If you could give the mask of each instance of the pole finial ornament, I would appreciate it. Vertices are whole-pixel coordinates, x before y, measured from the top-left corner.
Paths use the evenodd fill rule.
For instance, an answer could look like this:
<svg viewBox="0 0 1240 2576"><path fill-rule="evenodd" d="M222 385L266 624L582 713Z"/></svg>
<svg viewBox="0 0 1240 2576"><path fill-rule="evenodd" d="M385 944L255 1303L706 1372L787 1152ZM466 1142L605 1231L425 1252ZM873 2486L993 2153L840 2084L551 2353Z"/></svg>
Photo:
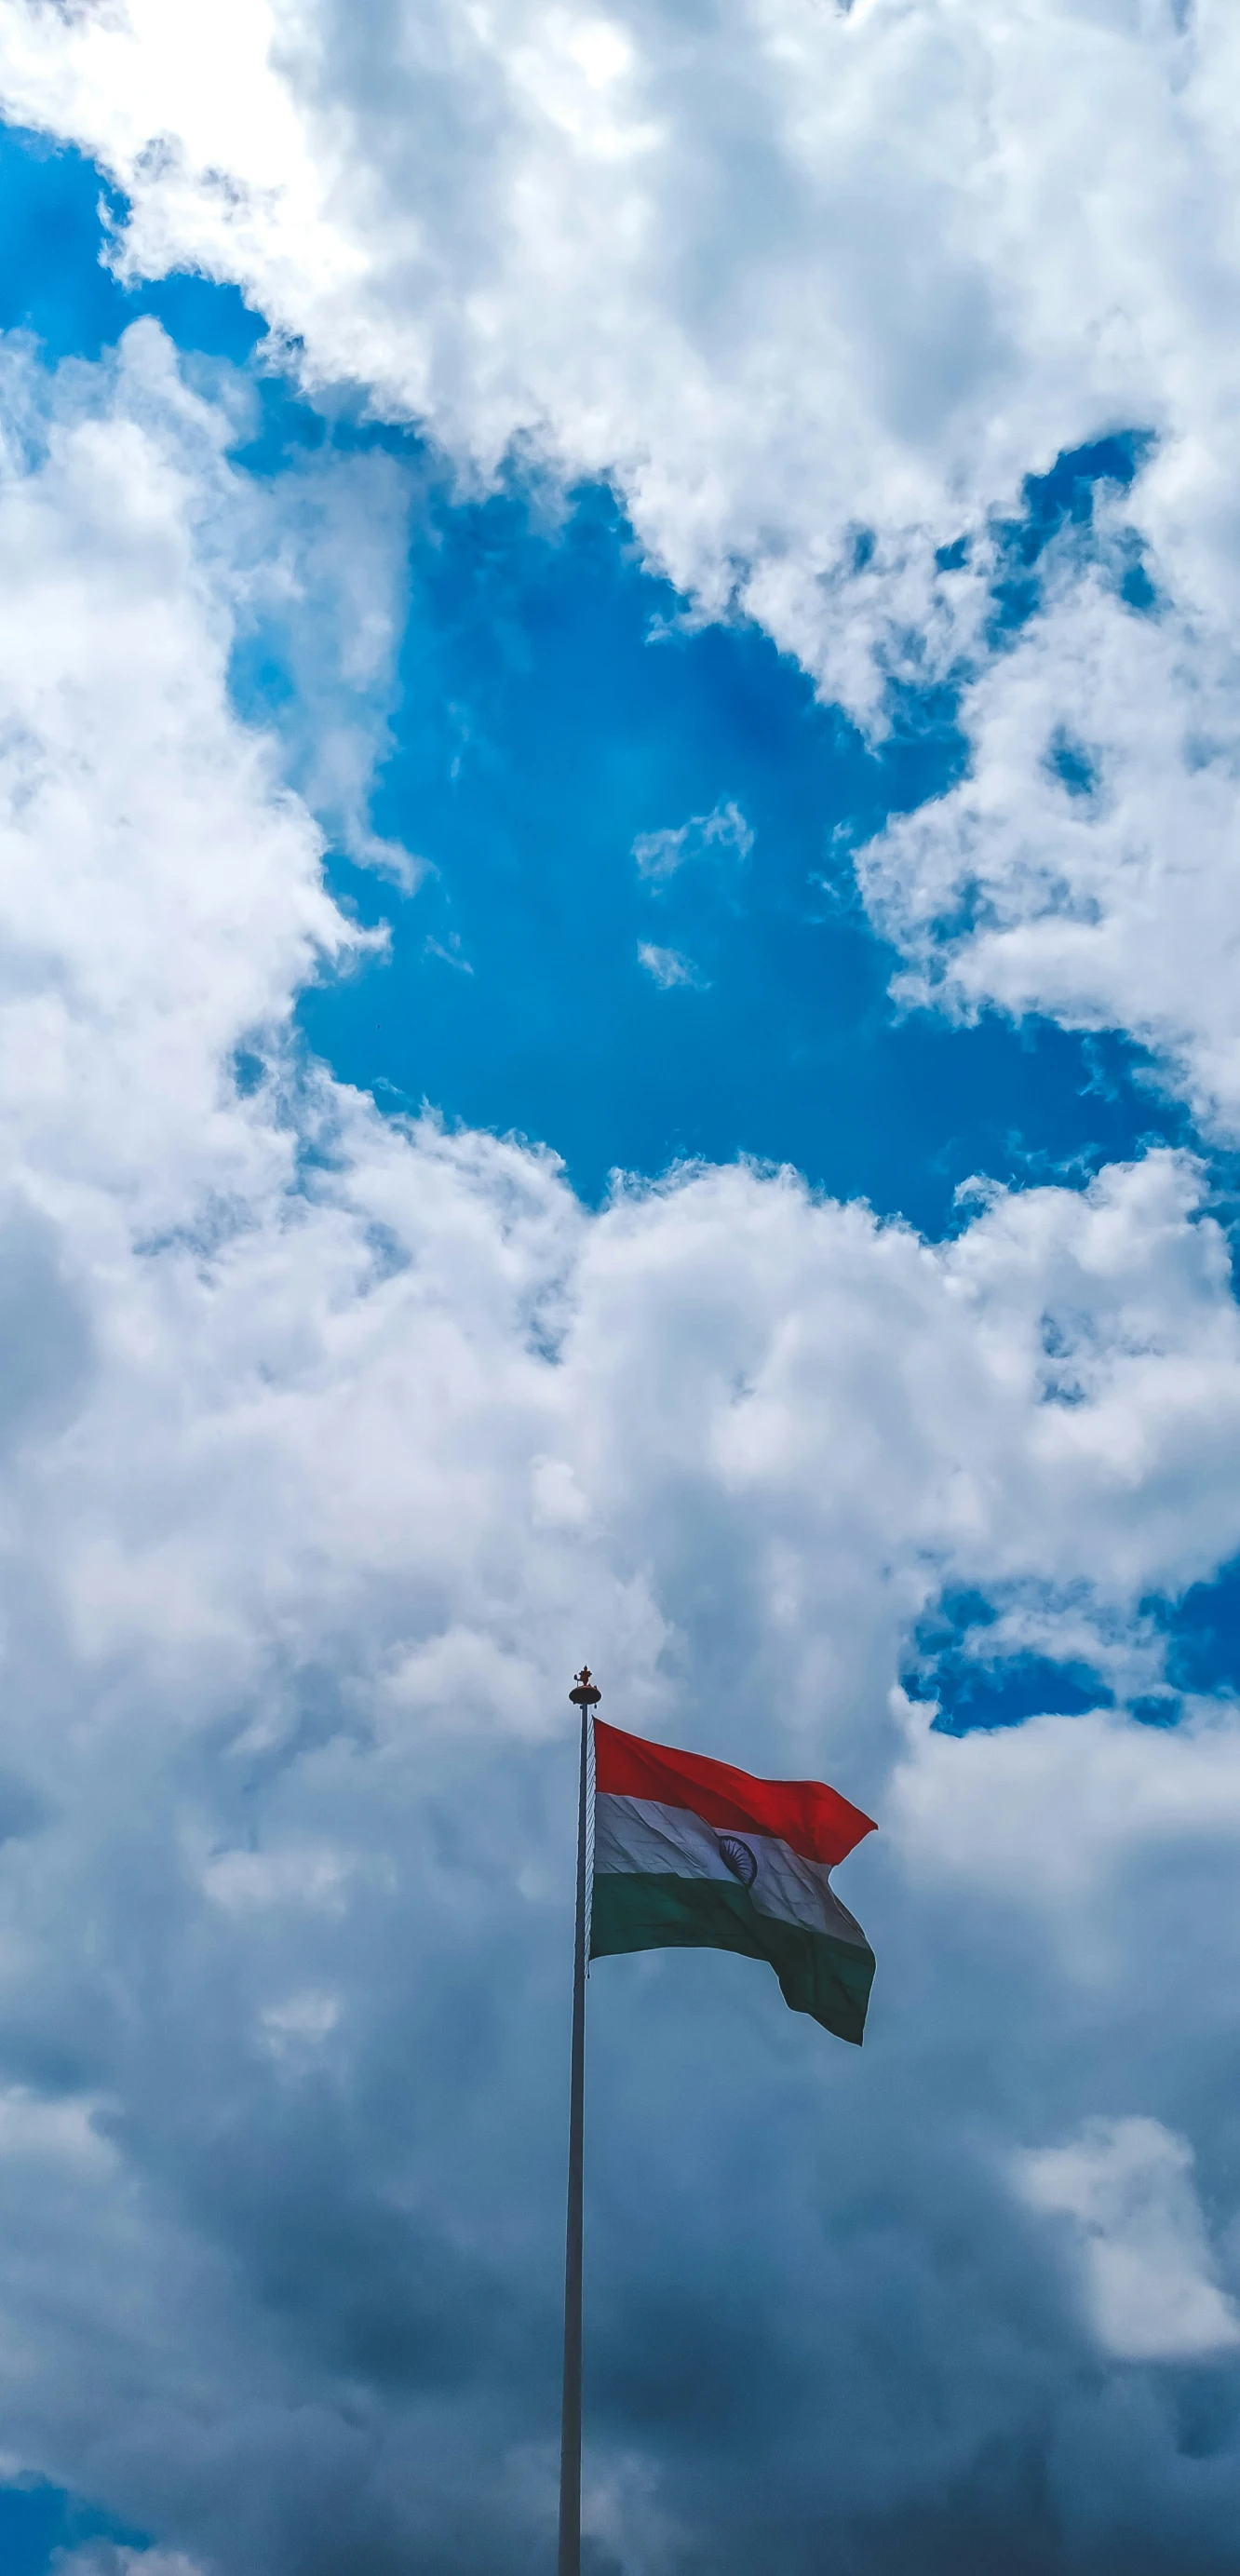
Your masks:
<svg viewBox="0 0 1240 2576"><path fill-rule="evenodd" d="M596 1705L601 1697L601 1693L594 1683L589 1665L583 1665L582 1669L575 1677L575 1686L569 1693L570 1702L583 1709Z"/></svg>

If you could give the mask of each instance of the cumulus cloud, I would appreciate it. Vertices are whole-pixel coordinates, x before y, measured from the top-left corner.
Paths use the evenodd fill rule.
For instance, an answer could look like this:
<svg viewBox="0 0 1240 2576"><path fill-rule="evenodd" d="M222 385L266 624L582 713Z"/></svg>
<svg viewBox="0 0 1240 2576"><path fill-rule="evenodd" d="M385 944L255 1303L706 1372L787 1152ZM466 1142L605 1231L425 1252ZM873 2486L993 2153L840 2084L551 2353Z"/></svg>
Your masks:
<svg viewBox="0 0 1240 2576"><path fill-rule="evenodd" d="M96 153L132 201L115 254L132 273L188 264L240 283L311 386L350 378L385 415L424 422L465 476L488 477L513 449L563 479L602 473L620 488L641 542L701 615L751 615L867 726L882 726L890 684L964 683L973 775L949 801L890 835L863 871L879 919L909 953L915 992L1133 1030L1161 1054L1198 1109L1234 1132L1240 1094L1226 995L1238 931L1229 838L1238 552L1234 498L1237 20L1218 0L1067 0L1022 13L1003 0L872 0L847 10L811 0L724 0L692 22L661 5L358 8L357 0L134 0L114 12L8 0L0 14L0 90L11 113ZM1146 440L1126 514L1164 613L1140 627L1079 563L1014 652L995 648L990 611L1000 527L1019 511L1023 477L1116 430ZM368 850L353 731L318 754L360 854L416 874L417 855ZM680 856L676 835L653 834L653 869Z"/></svg>
<svg viewBox="0 0 1240 2576"><path fill-rule="evenodd" d="M859 857L860 878L873 915L910 961L896 990L969 1016L988 1003L1015 1014L1039 1010L1075 1027L1125 1026L1165 1061L1206 1126L1233 1138L1240 1126L1240 1062L1233 1004L1240 926L1235 907L1236 782L1240 761L1236 722L1237 636L1233 624L1187 617L1168 602L1158 615L1129 608L1104 570L1064 545L1043 607L1024 633L966 690L961 713L972 752L967 776L947 794L896 820Z"/></svg>
<svg viewBox="0 0 1240 2576"><path fill-rule="evenodd" d="M1193 2156L1188 2143L1148 2117L1094 2122L1071 2144L1026 2152L1015 2166L1018 2187L1034 2211L1072 2221L1080 2241L1090 2321L1102 2347L1123 2361L1197 2362L1240 2346L1240 2315L1218 2284L1192 2176Z"/></svg>
<svg viewBox="0 0 1240 2576"><path fill-rule="evenodd" d="M210 539L196 544L196 519L211 520L229 423L183 385L162 333L142 324L129 335L115 369L64 371L55 411L42 410L39 374L20 353L6 357L5 397L10 439L0 498L12 618L2 644L5 715L4 908L6 963L0 1062L7 1167L30 1267L56 1275L46 1225L77 1188L96 1194L105 1178L155 1226L217 1174L225 1191L234 1186L237 1129L220 1088L220 1062L246 1031L288 1021L291 987L320 959L344 957L351 937L320 885L320 838L304 809L284 793L272 744L238 726L227 705L227 660L235 630L226 581L212 579ZM49 1390L74 1342L75 1297L69 1283L44 1311L44 1332L60 1339L39 1370ZM64 956L64 921L72 916L78 947L71 964Z"/></svg>
<svg viewBox="0 0 1240 2576"><path fill-rule="evenodd" d="M62 12L35 0L9 0L3 23L3 85L12 113L72 136L109 163L134 200L123 256L150 272L186 259L243 283L278 329L298 336L314 376L354 376L485 468L531 432L570 469L618 474L643 535L683 588L713 606L735 595L852 702L873 697L865 661L876 636L935 627L934 551L1062 449L1121 424L1164 433L1159 512L1166 534L1210 580L1204 518L1226 525L1224 425L1235 368L1228 328L1234 27L1223 10L1079 5L1016 21L1002 1L824 10L805 0L736 0L688 28L662 7L496 9L467 21L448 10L346 10L327 0L220 9L133 0L124 13Z"/></svg>
<svg viewBox="0 0 1240 2576"><path fill-rule="evenodd" d="M286 1043L298 983L351 938L321 886L319 833L266 737L237 718L225 678L249 605L230 535L225 423L147 326L101 369L11 370L0 491L4 985L0 1037L13 1279L3 1457L7 1821L0 1859L0 2387L12 2451L222 2576L543 2563L553 2532L565 1981L574 1785L566 1679L588 1651L615 1717L775 1772L822 1771L883 1820L846 1888L881 1954L868 2049L830 2052L732 1959L621 1961L592 1979L589 2519L603 2563L638 2572L753 2564L759 2545L809 2576L829 2525L850 2576L875 2576L916 2530L926 2564L989 2565L1028 2461L1041 2461L1033 2566L1225 2566L1240 2466L1232 2436L1195 2451L1155 2378L1118 2397L1010 2182L1029 2139L1075 2137L1102 2101L1197 2142L1205 2191L1226 2190L1209 2077L1240 1958L1233 1864L1240 1730L1223 1702L1171 1739L1111 1714L954 1743L891 1689L912 1620L942 1586L1039 1585L1049 1630L1110 1632L1240 1547L1240 1328L1222 1236L1191 1158L1158 1153L1076 1190L985 1194L942 1245L751 1168L687 1172L585 1214L550 1156L377 1113Z"/></svg>
<svg viewBox="0 0 1240 2576"><path fill-rule="evenodd" d="M960 1741L927 1730L928 1708L905 1704L900 1713L911 1750L891 1780L887 1825L899 1840L907 1867L920 1875L940 1873L1038 1912L1108 1884L1130 1855L1157 1848L1161 1835L1222 1854L1231 1848L1240 1823L1233 1760L1234 1703L1207 1700L1190 1709L1185 1725L1171 1729L1135 1727L1115 1712L1036 1717L1015 1731L979 1731Z"/></svg>

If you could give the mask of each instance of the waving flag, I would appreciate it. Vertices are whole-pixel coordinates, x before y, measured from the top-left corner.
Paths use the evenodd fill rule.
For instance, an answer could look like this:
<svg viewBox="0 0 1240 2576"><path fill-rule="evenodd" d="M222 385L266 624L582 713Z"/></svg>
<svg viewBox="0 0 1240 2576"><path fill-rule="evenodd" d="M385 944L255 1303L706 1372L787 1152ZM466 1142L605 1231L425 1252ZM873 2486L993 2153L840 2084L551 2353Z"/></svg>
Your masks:
<svg viewBox="0 0 1240 2576"><path fill-rule="evenodd" d="M863 1931L830 1886L830 1872L874 1826L873 1821L824 1783L763 1781L720 1761L657 1745L595 1721L594 1883L590 1955L596 1957L663 1947L717 1947L765 1960L775 1969L786 2002L845 2040L861 2043L875 1961Z"/></svg>

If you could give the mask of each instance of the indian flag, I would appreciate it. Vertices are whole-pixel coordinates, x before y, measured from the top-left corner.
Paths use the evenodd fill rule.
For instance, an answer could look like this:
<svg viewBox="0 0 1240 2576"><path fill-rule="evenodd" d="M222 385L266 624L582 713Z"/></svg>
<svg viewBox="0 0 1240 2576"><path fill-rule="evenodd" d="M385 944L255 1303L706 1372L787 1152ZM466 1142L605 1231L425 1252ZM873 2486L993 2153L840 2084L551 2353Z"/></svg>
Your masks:
<svg viewBox="0 0 1240 2576"><path fill-rule="evenodd" d="M720 1761L655 1744L595 1721L594 1876L590 1956L597 1957L664 1947L713 1946L767 1961L775 1970L786 2002L842 2038L861 2044L875 1962L862 1930L830 1886L830 1872L874 1826L873 1821L824 1783L763 1781Z"/></svg>

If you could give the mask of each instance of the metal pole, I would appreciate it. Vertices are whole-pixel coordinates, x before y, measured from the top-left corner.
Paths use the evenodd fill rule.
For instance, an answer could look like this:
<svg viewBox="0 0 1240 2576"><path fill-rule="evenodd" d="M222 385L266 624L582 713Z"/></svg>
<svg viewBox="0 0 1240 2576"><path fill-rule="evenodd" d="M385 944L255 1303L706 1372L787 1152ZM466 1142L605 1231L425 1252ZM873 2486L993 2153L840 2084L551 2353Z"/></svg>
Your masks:
<svg viewBox="0 0 1240 2576"><path fill-rule="evenodd" d="M578 1676L569 1698L581 1709L581 1725L570 2095L558 2576L581 2576L581 2446L584 2050L586 1963L586 1891L588 1807L588 1734L592 1710L601 1696L586 1665Z"/></svg>

